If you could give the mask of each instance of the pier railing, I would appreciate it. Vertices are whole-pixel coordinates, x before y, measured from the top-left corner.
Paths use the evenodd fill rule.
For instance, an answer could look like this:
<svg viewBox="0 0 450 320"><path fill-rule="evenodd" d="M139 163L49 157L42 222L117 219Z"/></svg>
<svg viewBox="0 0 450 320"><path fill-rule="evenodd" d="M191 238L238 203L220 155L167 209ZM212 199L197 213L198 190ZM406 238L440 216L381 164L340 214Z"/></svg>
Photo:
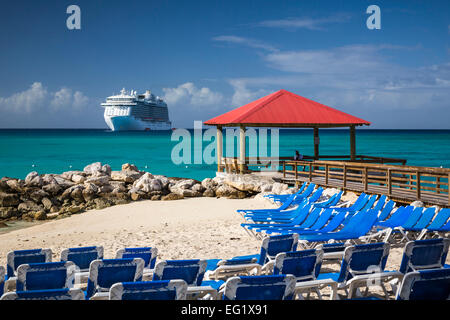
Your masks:
<svg viewBox="0 0 450 320"><path fill-rule="evenodd" d="M339 187L345 190L350 190L364 192L369 192L387 195L394 199L409 201L410 200L419 200L428 203L450 206L450 195L449 191L450 169L446 168L440 168L413 166L379 164L342 161L281 161L283 179L288 180L316 182L316 183L331 187Z"/></svg>

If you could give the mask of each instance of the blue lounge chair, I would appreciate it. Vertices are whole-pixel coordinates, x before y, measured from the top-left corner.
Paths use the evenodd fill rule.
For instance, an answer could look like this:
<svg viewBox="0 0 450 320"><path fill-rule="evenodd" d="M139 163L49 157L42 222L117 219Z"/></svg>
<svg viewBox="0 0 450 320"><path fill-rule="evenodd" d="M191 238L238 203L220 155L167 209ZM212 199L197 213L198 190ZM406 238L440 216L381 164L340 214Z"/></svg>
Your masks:
<svg viewBox="0 0 450 320"><path fill-rule="evenodd" d="M40 290L55 289L65 289L72 288L74 284L74 279L76 268L75 264L70 261L65 262L58 262L38 263L22 264L17 268L16 291Z"/></svg>
<svg viewBox="0 0 450 320"><path fill-rule="evenodd" d="M295 233L299 234L314 234L331 232L336 231L341 225L344 221L346 217L349 213L344 211L334 214L333 213L333 209L325 209L320 215L314 224L309 228L298 228L294 227L282 228L276 228L276 226L272 229L266 229L262 231L268 234L291 234Z"/></svg>
<svg viewBox="0 0 450 320"><path fill-rule="evenodd" d="M11 278L16 276L16 271L20 264L52 262L52 253L50 249L32 249L30 250L17 250L8 252L7 257L7 279Z"/></svg>
<svg viewBox="0 0 450 320"><path fill-rule="evenodd" d="M333 207L329 207L338 211L342 210L343 211L350 211L354 212L359 211L365 206L369 199L369 197L367 194L363 193L360 194L360 195L353 204L349 207L343 207L339 206Z"/></svg>
<svg viewBox="0 0 450 320"><path fill-rule="evenodd" d="M260 254L245 256L234 257L233 259L240 258L257 258L257 263L263 266L262 271L263 273L267 270L272 270L273 265L269 266L266 264L269 262L273 262L277 254L282 253L280 252L296 251L298 242L298 234L291 234L287 235L282 235L266 237L262 241L261 247Z"/></svg>
<svg viewBox="0 0 450 320"><path fill-rule="evenodd" d="M384 242L388 242L397 234L401 234L402 238L401 239L397 239L396 242L401 242L406 239L406 230L413 228L418 222L421 217L422 217L424 210L424 208L420 207L415 207L408 217L403 223L396 226L392 226L388 227L384 230L385 234Z"/></svg>
<svg viewBox="0 0 450 320"><path fill-rule="evenodd" d="M408 242L405 246L401 263L399 270L402 274L407 274L405 273L426 269L443 268L450 246L450 239L439 238L439 239L416 240Z"/></svg>
<svg viewBox="0 0 450 320"><path fill-rule="evenodd" d="M280 253L276 256L274 266L273 273L274 275L285 274L285 275L289 274L295 276L297 282L315 281L319 274L322 263L323 255L323 251L318 249L310 249L312 250L307 250L288 252ZM321 300L322 296L318 288L314 287L313 289ZM310 290L306 290L308 299L310 295ZM303 295L298 297L303 299ZM301 294L298 290L297 294Z"/></svg>
<svg viewBox="0 0 450 320"><path fill-rule="evenodd" d="M127 258L141 258L145 261L144 270L144 277L150 276L153 274L153 270L155 266L158 251L156 247L138 247L134 248L125 248L119 249L116 253L116 259Z"/></svg>
<svg viewBox="0 0 450 320"><path fill-rule="evenodd" d="M241 209L236 211L239 213L244 213L242 214L253 213L269 213L280 212L287 209L292 205L297 204L304 200L306 198L310 196L314 190L315 186L314 184L310 183L306 189L302 194L298 195L291 195L279 208L269 209L252 209L254 210L246 209Z"/></svg>
<svg viewBox="0 0 450 320"><path fill-rule="evenodd" d="M185 281L188 287L187 292L188 299L199 299L203 298L210 299L215 299L217 295L217 291L224 282L220 280L214 281L203 280L207 264L207 260L197 259L192 259L188 260L164 260L157 263L154 270L153 280L166 280L181 279Z"/></svg>
<svg viewBox="0 0 450 320"><path fill-rule="evenodd" d="M407 226L401 226L400 228L400 232L404 235L404 239L408 241L412 240L420 234L431 222L436 213L435 208L431 207L424 210L421 217L419 219L415 225L411 227Z"/></svg>
<svg viewBox="0 0 450 320"><path fill-rule="evenodd" d="M405 223L408 219L412 212L413 212L414 208L413 206L409 206L405 207L401 206L402 207L398 207L396 211L392 213L390 217L384 221L378 221L375 225L384 228L391 228L399 226Z"/></svg>
<svg viewBox="0 0 450 320"><path fill-rule="evenodd" d="M109 295L109 300L186 300L187 283L183 280L163 280L161 281L151 281L129 282L116 283L111 287Z"/></svg>
<svg viewBox="0 0 450 320"><path fill-rule="evenodd" d="M257 259L254 257L244 258L221 259L213 259L207 260L207 266L205 276L206 277L213 280L220 280L227 279L232 276L247 275L260 275L263 266L257 263Z"/></svg>
<svg viewBox="0 0 450 320"><path fill-rule="evenodd" d="M364 211L359 212L353 215L343 227L340 231L333 232L310 234L303 234L299 233L299 244L303 246L306 250L315 246L320 242L327 242L331 240L336 241L342 241L346 240L355 241L359 239L363 240L364 238L372 228L377 219L378 213L377 211L372 209L366 212Z"/></svg>
<svg viewBox="0 0 450 320"><path fill-rule="evenodd" d="M220 294L224 300L291 300L293 297L296 280L294 276L290 275L264 275L262 276L249 276L233 277L227 280L224 287L221 291Z"/></svg>
<svg viewBox="0 0 450 320"><path fill-rule="evenodd" d="M401 276L400 272L384 272L389 252L389 244L385 243L373 243L371 244L366 244L350 246L345 249L340 271L337 273L320 273L317 279L321 281L321 285L334 282L336 285L332 293L332 299L338 299L337 290L345 290L348 294L348 298L352 298L358 288L362 286L366 287L366 294L370 286L377 286L382 288L387 299L388 293L383 282Z"/></svg>
<svg viewBox="0 0 450 320"><path fill-rule="evenodd" d="M391 213L395 206L395 202L391 200L389 200L384 206L381 211L379 215L378 220L380 222L385 220Z"/></svg>
<svg viewBox="0 0 450 320"><path fill-rule="evenodd" d="M76 284L88 282L87 281L89 274L89 267L91 262L98 259L103 259L103 252L104 250L102 246L91 246L87 247L82 247L70 248L62 250L61 255L61 261L72 261L78 268L78 269L75 275L75 282Z"/></svg>
<svg viewBox="0 0 450 320"><path fill-rule="evenodd" d="M111 286L116 283L123 282L130 282L141 281L145 262L140 258L126 258L122 259L111 259L95 260L90 263L89 276L86 294L85 293L87 299L102 300L108 299Z"/></svg>
<svg viewBox="0 0 450 320"><path fill-rule="evenodd" d="M290 221L298 215L301 214L301 210L307 206L314 205L315 203L320 197L323 191L323 188L318 188L314 194L310 197L306 199L301 203L299 203L296 209L279 212L271 213L248 213L244 215L244 219L254 222L269 222L273 221L278 222L285 222Z"/></svg>
<svg viewBox="0 0 450 320"><path fill-rule="evenodd" d="M407 273L404 277L396 298L398 300L448 300L450 296L450 269L434 269L432 270L425 270Z"/></svg>
<svg viewBox="0 0 450 320"><path fill-rule="evenodd" d="M450 209L446 208L444 208L439 211L434 218L430 225L425 228L422 230L417 238L418 240L426 238L429 235L433 235L439 233L439 230L444 227L447 221L449 220L450 216ZM447 229L450 230L450 227Z"/></svg>
<svg viewBox="0 0 450 320"><path fill-rule="evenodd" d="M221 263L226 265L219 265L220 259L212 259L208 260L207 272L207 276L214 279L221 278L226 278L231 275L238 274L248 274L252 271L257 275L273 270L273 265L276 255L282 252L295 251L297 247L298 239L298 234L288 234L290 235L285 235L266 237L262 240L261 248L259 254L234 257Z"/></svg>
<svg viewBox="0 0 450 320"><path fill-rule="evenodd" d="M0 300L84 300L85 298L83 291L79 289L70 288L72 289L65 288L67 289L58 289L38 290L22 291L10 292L6 293L1 296Z"/></svg>

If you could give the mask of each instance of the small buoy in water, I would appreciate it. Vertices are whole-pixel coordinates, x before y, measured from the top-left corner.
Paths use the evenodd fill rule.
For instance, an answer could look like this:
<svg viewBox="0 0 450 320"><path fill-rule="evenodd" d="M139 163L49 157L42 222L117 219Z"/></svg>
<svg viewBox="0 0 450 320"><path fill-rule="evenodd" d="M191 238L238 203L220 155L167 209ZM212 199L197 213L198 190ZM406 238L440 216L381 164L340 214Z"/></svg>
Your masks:
<svg viewBox="0 0 450 320"><path fill-rule="evenodd" d="M185 167L186 168L188 168L187 164Z"/></svg>
<svg viewBox="0 0 450 320"><path fill-rule="evenodd" d="M35 164L32 164L32 167L35 167Z"/></svg>
<svg viewBox="0 0 450 320"><path fill-rule="evenodd" d="M145 168L148 168L147 164L146 166L145 164Z"/></svg>
<svg viewBox="0 0 450 320"><path fill-rule="evenodd" d="M69 168L72 168L72 165L69 165Z"/></svg>

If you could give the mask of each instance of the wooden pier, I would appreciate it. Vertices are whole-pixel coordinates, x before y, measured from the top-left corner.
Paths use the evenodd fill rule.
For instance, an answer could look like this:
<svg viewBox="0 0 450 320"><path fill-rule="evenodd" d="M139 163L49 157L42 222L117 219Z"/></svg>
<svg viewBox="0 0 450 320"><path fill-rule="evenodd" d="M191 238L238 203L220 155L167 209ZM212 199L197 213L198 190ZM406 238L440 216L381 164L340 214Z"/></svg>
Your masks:
<svg viewBox="0 0 450 320"><path fill-rule="evenodd" d="M385 194L392 200L403 203L408 203L418 200L428 205L438 205L444 207L450 207L449 183L450 179L450 168L439 168L399 165L395 165L334 161L281 161L282 170L279 179L283 182L291 184L302 182L312 182L321 186L338 188L358 193Z"/></svg>

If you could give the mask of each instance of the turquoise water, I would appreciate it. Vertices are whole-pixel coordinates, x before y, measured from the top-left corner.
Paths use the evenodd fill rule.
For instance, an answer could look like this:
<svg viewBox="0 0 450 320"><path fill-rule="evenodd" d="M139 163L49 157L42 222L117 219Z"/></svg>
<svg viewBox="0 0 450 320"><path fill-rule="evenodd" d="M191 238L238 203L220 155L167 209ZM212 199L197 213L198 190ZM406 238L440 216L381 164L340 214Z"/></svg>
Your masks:
<svg viewBox="0 0 450 320"><path fill-rule="evenodd" d="M128 162L137 165L139 169L168 176L189 177L197 179L215 176L216 164L185 164L175 165L171 160L172 149L179 141L171 141L171 132L113 132L102 130L0 130L0 177L5 176L23 178L31 171L42 173L59 173L70 170L82 170L85 165L98 161L110 164L114 170L119 170L122 163ZM408 159L407 164L440 167L450 167L450 130L366 130L357 130L357 154ZM280 130L280 156L293 156L295 150L299 150L301 154L313 155L313 130ZM320 153L324 155L329 154L349 154L349 130L320 130ZM205 141L203 149L211 142Z"/></svg>

